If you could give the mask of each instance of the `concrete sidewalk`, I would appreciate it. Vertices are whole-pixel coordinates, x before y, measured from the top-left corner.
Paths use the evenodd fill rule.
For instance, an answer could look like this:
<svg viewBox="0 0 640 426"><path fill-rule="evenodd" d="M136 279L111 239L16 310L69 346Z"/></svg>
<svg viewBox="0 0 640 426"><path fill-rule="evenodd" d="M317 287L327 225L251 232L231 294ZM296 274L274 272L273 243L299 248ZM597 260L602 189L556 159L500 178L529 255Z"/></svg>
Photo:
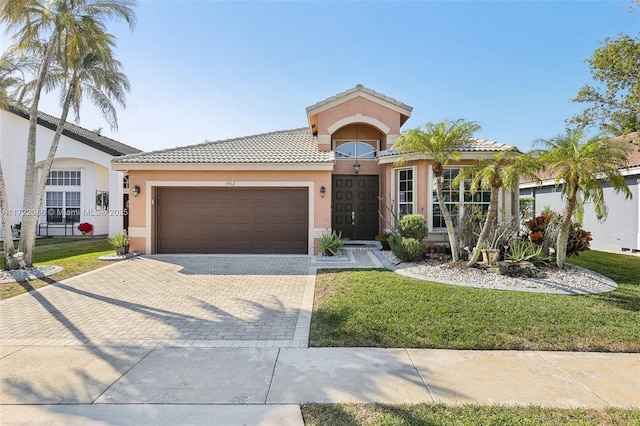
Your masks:
<svg viewBox="0 0 640 426"><path fill-rule="evenodd" d="M4 346L0 348L0 423L4 425L23 424L250 424L302 425L299 403L312 402L361 402L410 403L431 402L451 404L528 404L558 407L640 407L640 354L495 351L466 351L415 349L331 348L185 348Z"/></svg>

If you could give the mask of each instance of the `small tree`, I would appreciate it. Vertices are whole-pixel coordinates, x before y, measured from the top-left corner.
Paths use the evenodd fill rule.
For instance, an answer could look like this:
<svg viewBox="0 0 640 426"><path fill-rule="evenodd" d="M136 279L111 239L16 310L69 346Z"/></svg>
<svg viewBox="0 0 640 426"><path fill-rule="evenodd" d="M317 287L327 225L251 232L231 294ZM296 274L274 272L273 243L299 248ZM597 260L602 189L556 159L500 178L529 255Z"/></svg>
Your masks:
<svg viewBox="0 0 640 426"><path fill-rule="evenodd" d="M458 261L458 252L454 221L445 203L442 188L442 177L445 165L454 160L460 160L460 149L474 140L473 136L481 127L475 122L468 122L462 119L452 121L445 120L436 124L428 122L421 128L413 129L399 136L392 147L404 154L418 153L433 161L432 169L435 177L437 200L443 215L446 224L453 261ZM403 157L400 162L406 161L406 157Z"/></svg>
<svg viewBox="0 0 640 426"><path fill-rule="evenodd" d="M475 165L463 168L456 178L453 184L459 184L461 180L470 179L470 192L475 193L479 188L490 189L490 199L488 211L477 243L471 255L467 265L472 266L476 263L485 244L494 226L497 222L498 210L498 196L501 188L510 189L518 187L518 179L520 175L537 180L536 172L541 168L537 160L533 156L520 154L514 148L495 153L492 158L479 160Z"/></svg>
<svg viewBox="0 0 640 426"><path fill-rule="evenodd" d="M608 209L605 203L602 181L608 181L616 194L623 193L626 199L632 196L624 178L619 170L627 165L628 146L624 141L617 139L606 139L601 135L597 135L583 142L583 130L567 130L565 134L549 139L539 139L535 143L543 148L534 152L541 163L545 165L546 171L554 177L557 185L561 187L562 198L566 201L560 214L560 227L556 241L556 262L558 267L563 268L565 263L568 239L574 214L578 210L588 201L592 200L597 218L602 221L606 220Z"/></svg>

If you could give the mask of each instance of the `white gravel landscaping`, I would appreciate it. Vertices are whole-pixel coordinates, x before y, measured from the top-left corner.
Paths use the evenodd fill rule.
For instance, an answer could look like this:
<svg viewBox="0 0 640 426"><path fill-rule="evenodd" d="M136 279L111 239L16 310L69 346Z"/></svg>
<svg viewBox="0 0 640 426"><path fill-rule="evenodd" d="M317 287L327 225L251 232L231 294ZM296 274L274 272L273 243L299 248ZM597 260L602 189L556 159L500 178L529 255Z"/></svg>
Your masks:
<svg viewBox="0 0 640 426"><path fill-rule="evenodd" d="M580 267L569 265L563 270L553 267L543 268L544 277L528 278L517 278L494 274L475 268L468 268L435 260L431 260L415 263L400 263L390 250L381 252L394 267L396 273L404 276L446 284L500 290L506 290L574 295L596 294L615 290L619 287L614 281L602 275Z"/></svg>

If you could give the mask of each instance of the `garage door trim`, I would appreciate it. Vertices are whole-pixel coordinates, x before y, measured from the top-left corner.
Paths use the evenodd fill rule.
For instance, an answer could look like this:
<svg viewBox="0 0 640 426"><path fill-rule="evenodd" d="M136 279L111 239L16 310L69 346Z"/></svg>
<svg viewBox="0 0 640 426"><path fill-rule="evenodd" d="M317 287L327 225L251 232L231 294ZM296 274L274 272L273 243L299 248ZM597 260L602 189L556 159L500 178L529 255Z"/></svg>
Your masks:
<svg viewBox="0 0 640 426"><path fill-rule="evenodd" d="M159 181L155 181L147 181L145 186L146 202L146 210L145 214L146 228L144 233L146 238L146 242L145 253L156 253L155 246L156 241L153 229L155 209L154 207L155 201L151 194L155 195L155 187L209 187L213 188L238 187L271 188L308 188L308 254L313 254L314 239L314 219L315 205L314 201L315 189L315 182L311 181ZM129 235L135 237L134 233Z"/></svg>

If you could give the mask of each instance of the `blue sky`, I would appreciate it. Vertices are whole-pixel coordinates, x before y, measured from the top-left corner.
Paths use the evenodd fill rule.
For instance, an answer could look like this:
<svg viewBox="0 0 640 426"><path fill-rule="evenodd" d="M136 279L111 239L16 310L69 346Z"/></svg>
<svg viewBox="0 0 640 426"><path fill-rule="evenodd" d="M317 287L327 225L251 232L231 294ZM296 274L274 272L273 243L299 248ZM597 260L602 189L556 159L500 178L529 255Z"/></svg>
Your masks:
<svg viewBox="0 0 640 426"><path fill-rule="evenodd" d="M104 128L103 134L146 151L306 126L306 107L360 83L412 106L414 111L404 130L432 121L461 118L479 122L483 129L476 136L516 146L527 151L536 137L548 138L564 131L565 120L584 108L570 101L591 78L585 61L598 46L598 40L621 33L637 35L640 30L640 11L630 14L627 10L630 0L598 2L586 1L412 2L252 2L174 1L141 1L137 11L138 24L132 33L122 24L108 27L119 38L117 54L133 86L125 109L119 112L119 130L113 133L89 102L83 103L80 125L89 129ZM55 115L59 114L56 95L44 100L40 109Z"/></svg>

